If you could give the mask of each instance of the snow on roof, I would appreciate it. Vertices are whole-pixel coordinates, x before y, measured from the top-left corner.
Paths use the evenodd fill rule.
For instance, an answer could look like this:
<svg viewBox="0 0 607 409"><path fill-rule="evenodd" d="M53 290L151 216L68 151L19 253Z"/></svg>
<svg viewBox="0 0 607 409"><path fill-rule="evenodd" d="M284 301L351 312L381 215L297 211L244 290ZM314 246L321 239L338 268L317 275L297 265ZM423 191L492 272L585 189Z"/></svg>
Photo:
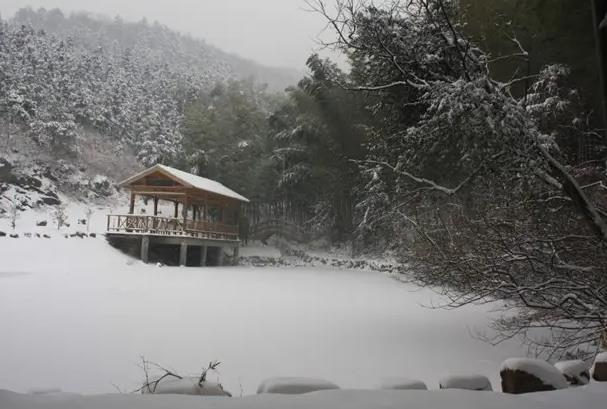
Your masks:
<svg viewBox="0 0 607 409"><path fill-rule="evenodd" d="M124 186L129 184L136 180L146 176L156 171L160 171L167 174L186 186L195 188L245 202L250 202L247 198L228 188L222 184L216 181L199 176L174 168L161 164L157 164L119 183L120 186Z"/></svg>
<svg viewBox="0 0 607 409"><path fill-rule="evenodd" d="M553 386L556 389L568 388L568 383L562 373L554 366L544 360L531 358L511 358L503 361L501 368L502 371L508 369L513 371L518 370L523 371L540 379L544 384Z"/></svg>

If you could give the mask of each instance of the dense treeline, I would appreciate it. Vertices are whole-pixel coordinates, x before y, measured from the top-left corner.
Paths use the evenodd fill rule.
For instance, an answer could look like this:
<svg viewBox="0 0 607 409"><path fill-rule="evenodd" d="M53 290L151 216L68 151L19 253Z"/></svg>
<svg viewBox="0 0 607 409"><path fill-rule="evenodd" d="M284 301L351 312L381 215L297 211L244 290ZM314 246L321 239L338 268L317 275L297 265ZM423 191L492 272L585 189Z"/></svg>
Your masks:
<svg viewBox="0 0 607 409"><path fill-rule="evenodd" d="M94 18L82 13L66 16L59 10L34 10L26 8L18 11L12 19L0 22L0 115L7 123L2 132L7 139L23 129L44 146L51 146L55 151L75 154L78 127L90 127L114 138L117 142L132 146L142 164L146 165L158 162L173 163L183 156L181 128L186 108L191 102L204 97L218 84L237 80L244 73L257 73L262 67L228 55L198 40L181 35L157 23L150 24L143 20L137 23L124 22L119 18L112 19ZM272 70L278 78L282 73Z"/></svg>
<svg viewBox="0 0 607 409"><path fill-rule="evenodd" d="M78 125L92 127L115 138L118 143L124 143L134 147L142 164L173 160L180 153L181 135L179 130L185 102L228 76L228 71L209 56L210 61L199 69L182 69L180 64L170 64L153 50L170 49L179 38L163 35L171 32L159 26L154 28L145 24L128 24L117 21L91 25L88 17L72 16L73 24L66 24L67 19L57 10L51 11L22 9L12 22L0 22L0 111L7 122L5 132L8 139L13 128L24 128L44 146L51 146L54 150L74 153ZM73 27L65 37L47 33L42 26ZM164 38L166 45L150 48L150 43L156 43L154 36ZM105 35L102 28L121 38L120 42L112 40L112 36ZM98 41L94 44L88 40L96 36ZM88 24L77 24L82 17Z"/></svg>

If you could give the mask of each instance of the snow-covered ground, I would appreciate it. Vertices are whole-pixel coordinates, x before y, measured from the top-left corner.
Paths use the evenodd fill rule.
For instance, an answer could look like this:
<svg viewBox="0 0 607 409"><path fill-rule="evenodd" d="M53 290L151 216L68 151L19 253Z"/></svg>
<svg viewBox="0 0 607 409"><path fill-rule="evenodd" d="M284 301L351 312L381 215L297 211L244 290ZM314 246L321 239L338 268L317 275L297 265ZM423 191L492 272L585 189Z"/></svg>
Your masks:
<svg viewBox="0 0 607 409"><path fill-rule="evenodd" d="M337 390L321 391L298 395L267 394L233 398L167 395L107 394L108 395L85 396L60 394L24 395L0 390L0 407L8 409L248 409L369 409L373 408L392 409L576 409L604 409L607 392L607 385L603 383L565 390L519 395L510 395L497 392L458 390L425 391L421 390L381 390Z"/></svg>
<svg viewBox="0 0 607 409"><path fill-rule="evenodd" d="M0 246L0 321L4 324L0 343L0 387L17 391L53 387L68 391L91 393L113 391L115 385L125 390L136 389L143 376L137 365L140 355L182 373L196 373L211 360L221 360L221 381L234 395L253 393L264 378L275 376L303 376L322 377L348 388L374 387L380 378L408 376L421 379L436 389L439 376L451 372L477 372L489 376L497 387L499 365L505 358L524 355L524 349L514 344L494 347L472 338L470 331L484 329L488 319L488 311L479 307L451 311L427 309L420 305L438 301L432 292L411 287L380 273L312 268L186 268L146 265L123 254L106 244L103 238L65 238L56 234L50 239L24 238L2 238Z"/></svg>
<svg viewBox="0 0 607 409"><path fill-rule="evenodd" d="M407 377L423 380L430 389L437 389L440 376L483 373L491 379L494 389L499 390L499 364L506 358L525 355L525 349L514 341L494 347L475 339L470 333L486 330L491 314L485 307L474 306L453 311L423 307L442 301L431 291L410 286L379 272L322 268L252 268L242 267L196 268L163 267L142 264L109 246L101 235L94 238L63 237L66 232L87 229L75 221L86 213L85 206L69 206L71 228L57 231L49 214L22 213L16 228L21 238L0 237L0 388L18 392L55 389L84 394L134 390L140 386L144 375L139 367L140 355L185 375L196 374L211 360L221 360L219 380L235 396L253 394L263 379L279 376L321 377L349 389L374 389L382 379ZM355 398L360 407L370 400L385 402L387 408L401 406L403 401L424 404L449 402L458 392L436 391L431 395L401 395L420 391L393 391L373 392L339 391L320 393L287 402L284 397L244 398L227 402L217 398L205 398L209 407L341 407ZM199 407L199 397L98 396L89 398L63 395L22 395L0 391L0 407L30 408L45 407ZM462 402L470 398L485 407L510 407L511 397L486 398L481 391L479 395L459 395ZM122 209L94 208L90 232L103 232L105 213ZM278 256L275 249L251 246L245 253ZM52 235L50 239L23 236L26 232ZM11 233L7 219L0 219L0 230ZM48 220L48 227L35 227L36 220Z"/></svg>

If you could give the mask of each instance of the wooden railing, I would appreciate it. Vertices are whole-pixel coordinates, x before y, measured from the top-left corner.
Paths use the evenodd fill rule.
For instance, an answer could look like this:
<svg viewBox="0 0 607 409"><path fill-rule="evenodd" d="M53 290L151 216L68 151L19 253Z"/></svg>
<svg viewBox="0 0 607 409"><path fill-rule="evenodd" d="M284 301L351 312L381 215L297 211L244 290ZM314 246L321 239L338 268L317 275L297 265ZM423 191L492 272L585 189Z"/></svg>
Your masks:
<svg viewBox="0 0 607 409"><path fill-rule="evenodd" d="M137 234L145 234L175 236L185 236L199 238L204 238L218 240L231 240L235 241L239 240L238 233L238 226L199 220L185 220L182 218L170 218L157 216L125 214L127 215L107 215L107 233L114 233Z"/></svg>

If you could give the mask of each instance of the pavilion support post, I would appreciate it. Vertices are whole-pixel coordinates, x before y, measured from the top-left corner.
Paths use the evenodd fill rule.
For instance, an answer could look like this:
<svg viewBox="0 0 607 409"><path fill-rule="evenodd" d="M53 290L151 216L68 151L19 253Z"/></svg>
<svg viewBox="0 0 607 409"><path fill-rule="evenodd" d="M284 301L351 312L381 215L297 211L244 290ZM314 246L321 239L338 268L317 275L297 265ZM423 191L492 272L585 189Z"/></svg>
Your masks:
<svg viewBox="0 0 607 409"><path fill-rule="evenodd" d="M185 197L184 203L182 207L182 216L184 220L184 223L187 219L187 218L189 207L189 200L187 196Z"/></svg>
<svg viewBox="0 0 607 409"><path fill-rule="evenodd" d="M129 214L134 214L135 200L135 194L133 193L131 193L130 199Z"/></svg>
<svg viewBox="0 0 607 409"><path fill-rule="evenodd" d="M201 250L200 264L202 267L206 266L207 258L207 251L208 247L205 245L206 246L201 246L200 252Z"/></svg>
<svg viewBox="0 0 607 409"><path fill-rule="evenodd" d="M176 200L174 203L174 218L178 218L179 204L178 200L177 202Z"/></svg>
<svg viewBox="0 0 607 409"><path fill-rule="evenodd" d="M159 199L157 196L153 198L154 202L154 216L157 216L158 212L158 207Z"/></svg>
<svg viewBox="0 0 607 409"><path fill-rule="evenodd" d="M149 257L149 248L150 240L149 236L142 236L141 243L141 259L143 263L148 263Z"/></svg>
<svg viewBox="0 0 607 409"><path fill-rule="evenodd" d="M186 265L187 257L187 248L188 246L186 242L181 242L180 245L179 266L184 266Z"/></svg>
<svg viewBox="0 0 607 409"><path fill-rule="evenodd" d="M223 266L224 260L224 251L223 247L218 247L218 251L217 264L219 266Z"/></svg>
<svg viewBox="0 0 607 409"><path fill-rule="evenodd" d="M239 244L238 244L234 246L233 251L233 257L236 262L238 261L239 255Z"/></svg>

